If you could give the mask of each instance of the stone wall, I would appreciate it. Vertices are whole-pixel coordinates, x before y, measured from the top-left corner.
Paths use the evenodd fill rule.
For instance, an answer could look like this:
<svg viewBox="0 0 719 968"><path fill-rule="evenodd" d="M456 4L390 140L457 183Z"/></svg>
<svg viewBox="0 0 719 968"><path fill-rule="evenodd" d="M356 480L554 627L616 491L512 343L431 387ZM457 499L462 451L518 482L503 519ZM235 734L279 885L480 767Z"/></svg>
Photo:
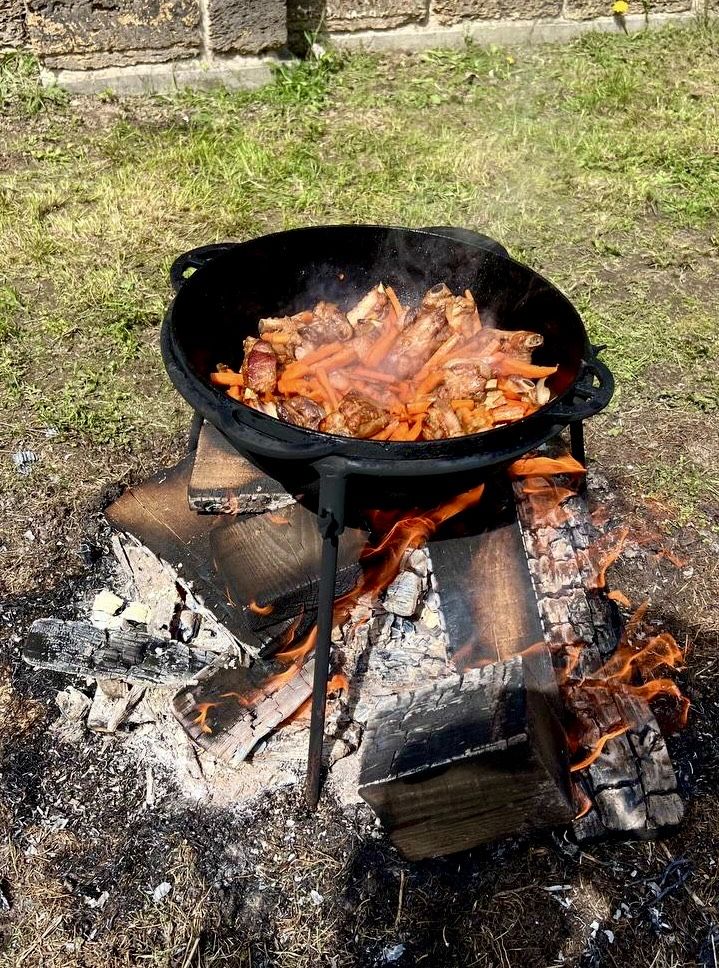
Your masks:
<svg viewBox="0 0 719 968"><path fill-rule="evenodd" d="M511 43L567 39L589 29L632 30L674 19L688 18L706 10L708 0L631 0L629 13L621 22L611 14L611 0L0 0L0 49L27 47L39 56L48 78L76 90L96 91L112 88L121 92L156 90L185 85L204 86L215 83L250 86L269 80L271 64L303 50L308 36L327 35L340 46L364 46L377 49L418 49L435 46L459 46L468 36L480 43ZM709 0L709 6L716 9L719 0Z"/></svg>

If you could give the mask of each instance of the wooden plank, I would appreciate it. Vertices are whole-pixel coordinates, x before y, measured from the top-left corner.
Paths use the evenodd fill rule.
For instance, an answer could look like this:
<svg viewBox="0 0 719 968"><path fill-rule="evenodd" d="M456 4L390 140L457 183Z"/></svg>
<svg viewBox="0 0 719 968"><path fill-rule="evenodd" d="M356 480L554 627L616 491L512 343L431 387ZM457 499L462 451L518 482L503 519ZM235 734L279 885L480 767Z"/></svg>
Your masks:
<svg viewBox="0 0 719 968"><path fill-rule="evenodd" d="M479 505L461 517L428 544L448 633L450 656L459 672L486 662L506 659L543 640L543 633L510 487L500 485L488 489Z"/></svg>
<svg viewBox="0 0 719 968"><path fill-rule="evenodd" d="M557 691L553 668L547 650L543 648L446 679L407 695L398 695L379 709L370 722L363 743L364 753L358 793L371 804L390 832L392 843L409 859L416 860L464 850L507 835L570 821L574 813L556 711Z"/></svg>
<svg viewBox="0 0 719 968"><path fill-rule="evenodd" d="M280 513L287 524L278 524L274 513L245 517L201 515L189 509L186 498L192 459L190 455L173 468L161 472L139 486L128 490L104 512L110 524L119 531L133 536L161 560L168 563L191 589L194 597L220 621L252 657L271 655L283 641L283 636L299 615L301 619L300 634L313 624L316 611L321 542L314 514L296 503ZM339 591L349 590L358 577L357 561L365 540L364 533L348 528L340 539ZM248 608L250 601L259 600L273 609L269 615L258 615Z"/></svg>
<svg viewBox="0 0 719 968"><path fill-rule="evenodd" d="M160 639L138 629L99 629L87 622L46 618L36 620L30 628L23 651L24 660L35 667L61 672L70 675L109 679L116 678L134 682L176 687L191 680L216 658L214 654L191 648L184 644L173 640Z"/></svg>
<svg viewBox="0 0 719 968"><path fill-rule="evenodd" d="M607 597L605 590L590 588L591 569L586 551L597 537L585 499L578 494L563 502L564 515L551 523L539 515L519 481L514 486L518 517L547 642L555 648L555 663L561 666L566 661L564 647L583 643L575 675L588 675L598 670L615 649L622 633L617 608ZM597 760L577 776L593 805L591 810L574 822L575 835L582 840L607 833L628 834L648 839L681 822L683 810L669 753L650 706L633 696L616 696L602 709L593 710L599 733L618 722L636 723L627 733L608 742Z"/></svg>
<svg viewBox="0 0 719 968"><path fill-rule="evenodd" d="M277 481L266 475L240 454L214 426L205 422L201 429L188 487L188 501L191 509L198 512L215 514L260 513L267 511L276 511L294 503L294 498Z"/></svg>

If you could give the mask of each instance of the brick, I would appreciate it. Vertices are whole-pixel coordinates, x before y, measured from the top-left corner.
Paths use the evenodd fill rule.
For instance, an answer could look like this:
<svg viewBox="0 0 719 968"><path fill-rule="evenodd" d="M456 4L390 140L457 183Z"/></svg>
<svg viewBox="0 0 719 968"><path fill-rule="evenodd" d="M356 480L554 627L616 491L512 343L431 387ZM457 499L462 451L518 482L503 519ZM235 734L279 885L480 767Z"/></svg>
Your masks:
<svg viewBox="0 0 719 968"><path fill-rule="evenodd" d="M22 0L0 0L0 49L21 47L24 43L26 38L25 17L25 10Z"/></svg>
<svg viewBox="0 0 719 968"><path fill-rule="evenodd" d="M33 50L41 56L46 66L62 68L97 68L177 60L195 55L200 49L200 14L196 0L103 0L102 4L89 0L69 0L61 4L53 0L27 0L27 30Z"/></svg>
<svg viewBox="0 0 719 968"><path fill-rule="evenodd" d="M289 0L287 7L289 29L291 33L296 34L306 31L311 33L320 28L329 32L349 32L376 29L392 28L423 21L427 16L429 0L327 0L326 5L324 0Z"/></svg>
<svg viewBox="0 0 719 968"><path fill-rule="evenodd" d="M567 0L565 13L568 18L575 19L590 19L603 16L611 16L611 10L612 4L611 0ZM680 12L691 9L692 0L652 0L649 6L650 13ZM643 5L638 2L630 3L628 14L643 14Z"/></svg>
<svg viewBox="0 0 719 968"><path fill-rule="evenodd" d="M249 0L209 0L208 7L210 48L214 51L222 53L258 53L269 49L282 47L287 41L287 17L286 0L264 0L260 3Z"/></svg>
<svg viewBox="0 0 719 968"><path fill-rule="evenodd" d="M526 20L545 19L559 17L562 12L562 0L525 0L521 2L514 0L466 0L434 0L432 9L438 21L443 24L452 24L467 20L514 19Z"/></svg>

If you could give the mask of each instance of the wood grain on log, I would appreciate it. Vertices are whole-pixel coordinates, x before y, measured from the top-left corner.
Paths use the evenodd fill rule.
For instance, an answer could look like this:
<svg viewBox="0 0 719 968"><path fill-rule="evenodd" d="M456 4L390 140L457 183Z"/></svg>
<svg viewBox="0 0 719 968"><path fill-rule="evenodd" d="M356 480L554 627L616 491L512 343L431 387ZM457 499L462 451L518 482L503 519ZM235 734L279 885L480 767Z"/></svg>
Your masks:
<svg viewBox="0 0 719 968"><path fill-rule="evenodd" d="M510 488L501 486L487 490L478 506L452 523L451 527L428 544L449 639L449 654L459 671L490 661L506 659L543 640L543 633Z"/></svg>
<svg viewBox="0 0 719 968"><path fill-rule="evenodd" d="M543 646L524 655L453 676L417 691L394 697L377 710L365 733L359 791L381 817L395 846L408 858L414 860L451 853L508 835L569 821L574 815L556 712L557 690L551 659Z"/></svg>
<svg viewBox="0 0 719 968"><path fill-rule="evenodd" d="M294 503L294 498L276 481L266 475L240 454L214 426L205 421L200 432L187 494L190 508L195 511L216 514L259 513L279 510Z"/></svg>
<svg viewBox="0 0 719 968"><path fill-rule="evenodd" d="M550 527L545 515L538 516L521 482L515 482L514 491L522 534L547 642L557 648L554 661L563 664L563 646L583 645L575 675L579 677L597 671L616 648L622 631L617 610L604 590L591 588L592 571L586 551L596 537L585 500L577 494L563 502L566 521L561 514ZM620 721L635 724L627 733L608 742L596 762L577 775L594 805L589 813L575 821L574 830L579 838L595 837L607 832L653 838L662 830L677 825L684 813L671 760L658 724L646 702L624 694L609 698L605 707L594 711L600 733Z"/></svg>
<svg viewBox="0 0 719 968"><path fill-rule="evenodd" d="M109 629L101 630L87 622L47 618L35 621L30 628L22 656L30 665L75 676L87 676L105 679L116 678L134 682L176 687L194 679L197 674L215 659L215 654L193 649L182 643L158 638L138 629L113 630Z"/></svg>

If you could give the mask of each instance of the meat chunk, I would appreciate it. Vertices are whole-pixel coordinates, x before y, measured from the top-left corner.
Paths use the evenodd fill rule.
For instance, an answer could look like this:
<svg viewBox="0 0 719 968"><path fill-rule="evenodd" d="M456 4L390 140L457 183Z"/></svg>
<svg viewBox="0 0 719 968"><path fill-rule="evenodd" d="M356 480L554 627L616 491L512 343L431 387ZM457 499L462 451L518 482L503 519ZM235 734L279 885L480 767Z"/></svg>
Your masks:
<svg viewBox="0 0 719 968"><path fill-rule="evenodd" d="M312 314L312 322L299 328L299 334L303 341L308 341L315 346L319 346L331 342L344 341L350 339L353 334L353 329L347 318L336 304L324 301L317 304Z"/></svg>
<svg viewBox="0 0 719 968"><path fill-rule="evenodd" d="M242 373L244 378L245 386L257 393L272 393L277 385L277 358L271 345L262 340L254 340L248 351L248 344L251 338L245 339L245 355L242 367Z"/></svg>
<svg viewBox="0 0 719 968"><path fill-rule="evenodd" d="M377 286L364 296L347 314L348 321L354 327L362 320L370 319L383 322L388 315L393 312L392 306L388 297L383 288Z"/></svg>
<svg viewBox="0 0 719 968"><path fill-rule="evenodd" d="M386 427L389 422L389 413L384 410L355 390L350 390L341 401L337 410L327 415L321 423L319 429L329 433L366 439L372 437Z"/></svg>
<svg viewBox="0 0 719 968"><path fill-rule="evenodd" d="M445 310L449 324L453 331L460 334L466 338L470 337L481 329L481 322L474 299L470 291L466 290L464 296L453 297L451 301L446 305Z"/></svg>
<svg viewBox="0 0 719 968"><path fill-rule="evenodd" d="M457 416L447 401L439 398L428 410L425 419L423 432L426 439L438 439L461 436L464 432Z"/></svg>
<svg viewBox="0 0 719 968"><path fill-rule="evenodd" d="M428 309L442 309L444 312L455 298L449 289L444 283L440 283L428 290L422 300L421 308Z"/></svg>
<svg viewBox="0 0 719 968"><path fill-rule="evenodd" d="M395 375L400 379L406 379L414 375L429 359L450 334L443 308L421 309L402 331L393 345L382 366L384 370Z"/></svg>
<svg viewBox="0 0 719 968"><path fill-rule="evenodd" d="M444 367L445 377L445 384L450 399L463 399L468 398L479 400L484 397L487 379L491 376L490 368L481 362L463 362L455 363L451 362Z"/></svg>
<svg viewBox="0 0 719 968"><path fill-rule="evenodd" d="M499 341L500 347L499 351L508 355L526 362L531 362L531 357L533 350L541 346L544 340L542 335L534 332L518 330L519 331L486 330L482 332L490 333L493 337Z"/></svg>
<svg viewBox="0 0 719 968"><path fill-rule="evenodd" d="M471 434L483 432L492 428L494 424L494 422L488 411L483 406L478 406L471 410L463 409L459 411L459 418L465 434Z"/></svg>
<svg viewBox="0 0 719 968"><path fill-rule="evenodd" d="M279 400L277 407L278 417L287 422L308 429L318 429L320 423L325 416L325 411L319 404L303 396L299 395Z"/></svg>

